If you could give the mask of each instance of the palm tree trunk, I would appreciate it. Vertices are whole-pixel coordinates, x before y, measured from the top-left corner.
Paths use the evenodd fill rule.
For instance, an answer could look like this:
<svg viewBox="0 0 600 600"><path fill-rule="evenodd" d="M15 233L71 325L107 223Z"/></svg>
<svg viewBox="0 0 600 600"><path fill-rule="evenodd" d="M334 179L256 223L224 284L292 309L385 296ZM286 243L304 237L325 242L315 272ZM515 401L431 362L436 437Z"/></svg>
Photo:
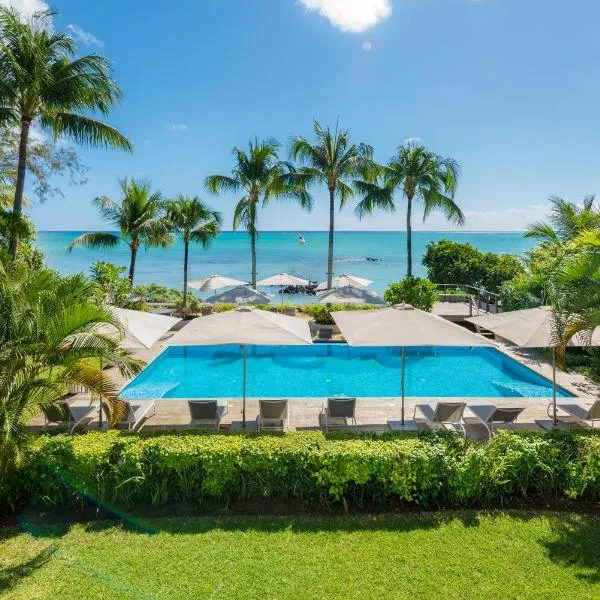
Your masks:
<svg viewBox="0 0 600 600"><path fill-rule="evenodd" d="M16 184L13 208L14 218L18 219L22 212L22 205L27 163L27 150L29 133L31 120L23 118L21 122L21 126ZM9 252L13 259L17 257L18 240L17 221L15 221L13 230L10 235Z"/></svg>
<svg viewBox="0 0 600 600"><path fill-rule="evenodd" d="M406 231L407 239L407 276L412 278L412 233L411 220L412 202L413 196L408 194L407 201Z"/></svg>
<svg viewBox="0 0 600 600"><path fill-rule="evenodd" d="M252 232L250 235L251 239L251 285L253 289L256 289L257 276L256 265L256 233Z"/></svg>
<svg viewBox="0 0 600 600"><path fill-rule="evenodd" d="M184 240L184 280L183 295L183 299L184 307L188 306L187 305L187 300L188 278L188 264L189 246L189 242L186 240Z"/></svg>
<svg viewBox="0 0 600 600"><path fill-rule="evenodd" d="M136 259L138 248L138 244L134 242L131 246L131 253L129 273L128 277L132 285L134 280L135 268Z"/></svg>
<svg viewBox="0 0 600 600"><path fill-rule="evenodd" d="M333 270L334 235L335 202L335 188L329 187L330 203L329 210L330 216L329 227L328 250L327 279L327 289L331 289L332 286Z"/></svg>

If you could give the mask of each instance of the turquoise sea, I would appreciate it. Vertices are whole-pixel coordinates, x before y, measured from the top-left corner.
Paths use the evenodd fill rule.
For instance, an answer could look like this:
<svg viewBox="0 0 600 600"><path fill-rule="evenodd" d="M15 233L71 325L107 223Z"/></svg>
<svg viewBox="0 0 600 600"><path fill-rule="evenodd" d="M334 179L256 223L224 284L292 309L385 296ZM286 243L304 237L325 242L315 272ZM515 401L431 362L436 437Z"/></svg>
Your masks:
<svg viewBox="0 0 600 600"><path fill-rule="evenodd" d="M362 232L335 232L335 274L351 274L374 280L371 289L379 293L383 292L388 283L402 278L406 271L406 232ZM298 242L298 231L266 232L260 234L257 246L257 267L259 279L281 272L288 272L311 280L322 281L326 278L327 232L302 232L306 243L302 247ZM249 279L250 263L249 237L245 232L224 232L205 251L199 246L191 246L189 277L194 279L216 273L245 280ZM37 244L44 253L49 266L64 274L80 272L89 273L90 266L98 259L125 266L129 265L128 247L124 245L116 249L101 251L78 248L69 254L66 249L70 241L82 232L38 232ZM415 275L427 275L421 259L429 242L447 239L459 242L469 242L481 251L521 255L536 244L516 232L414 232L413 237L413 252ZM139 252L136 268L135 284L154 283L178 288L182 283L183 245L179 240L169 249L152 249Z"/></svg>

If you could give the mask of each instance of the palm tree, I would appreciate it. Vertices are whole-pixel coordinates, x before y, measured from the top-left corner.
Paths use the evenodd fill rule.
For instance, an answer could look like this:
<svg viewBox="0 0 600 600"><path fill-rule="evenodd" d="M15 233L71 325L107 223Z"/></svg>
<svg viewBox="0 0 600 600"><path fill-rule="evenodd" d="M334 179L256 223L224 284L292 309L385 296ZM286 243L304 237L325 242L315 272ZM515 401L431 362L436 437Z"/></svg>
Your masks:
<svg viewBox="0 0 600 600"><path fill-rule="evenodd" d="M19 455L27 440L27 422L43 407L49 405L64 396L69 385L83 385L95 395L106 401L110 411L119 410L115 397L119 388L101 369L100 364L113 363L125 377L131 377L141 370L142 363L120 348L118 337L106 335L105 328L109 325L122 334L122 325L109 309L93 302L95 284L81 274L62 278L47 269L32 271L25 268L0 263L0 360L2 366L0 373L0 486L3 477Z"/></svg>
<svg viewBox="0 0 600 600"><path fill-rule="evenodd" d="M175 199L167 204L167 217L171 224L172 230L181 235L184 243L184 273L183 296L183 306L187 306L188 259L190 242L198 242L206 249L213 239L219 234L222 221L221 214L206 205L197 197L187 197L180 195Z"/></svg>
<svg viewBox="0 0 600 600"><path fill-rule="evenodd" d="M552 204L549 223L539 222L533 224L524 232L524 237L536 239L544 243L561 245L574 239L586 231L600 228L600 212L595 205L595 195L586 195L581 206L563 199L557 196L552 196L548 199Z"/></svg>
<svg viewBox="0 0 600 600"><path fill-rule="evenodd" d="M107 59L96 54L75 58L75 41L67 34L54 30L52 26L53 11L39 11L25 22L16 10L9 8L0 8L0 120L0 124L15 125L20 131L18 163L13 208L15 214L20 215L22 207L30 129L33 123L51 132L55 139L62 136L90 146L112 147L132 151L131 143L114 128L89 116L95 111L105 116L121 98L121 89L111 77L111 66ZM16 258L19 235L15 232L11 237L9 251Z"/></svg>
<svg viewBox="0 0 600 600"><path fill-rule="evenodd" d="M334 229L336 197L341 210L354 191L348 183L359 177L365 177L376 168L372 159L373 151L372 147L363 143L351 144L348 130L338 130L337 124L335 130L325 129L315 119L313 127L316 140L314 144L303 137L297 137L292 140L289 157L302 162L305 166L297 173L298 180L301 184L314 183L326 184L329 194L329 225L327 279L327 287L331 289L333 274Z"/></svg>
<svg viewBox="0 0 600 600"><path fill-rule="evenodd" d="M123 197L120 204L103 195L93 200L103 218L113 225L120 232L116 234L105 232L90 232L77 237L70 244L68 248L69 252L77 246L84 246L93 249L112 248L118 246L122 241L130 247L130 258L129 279L133 285L137 252L142 245L146 247L166 247L170 245L172 240L169 230L170 226L165 216L164 203L160 192L151 192L150 183L124 179L120 183Z"/></svg>
<svg viewBox="0 0 600 600"><path fill-rule="evenodd" d="M230 176L222 175L213 175L205 178L205 185L210 192L217 195L224 192L243 193L243 197L238 202L234 211L233 226L234 231L241 226L247 230L251 243L251 284L255 289L257 278L256 262L257 214L259 203L264 207L272 197L293 199L299 202L300 206L308 210L312 209L312 199L306 191L302 181L296 178L296 172L292 166L278 159L279 143L273 139L267 139L260 142L257 140L249 142L248 152L236 147L232 151L235 163Z"/></svg>
<svg viewBox="0 0 600 600"><path fill-rule="evenodd" d="M459 170L458 164L451 158L444 158L413 142L408 142L399 148L388 164L380 168L381 185L377 182L366 180L356 182L355 187L362 197L356 208L357 215L361 218L372 213L377 209L394 213L396 209L394 195L397 190L401 190L402 194L407 200L406 224L407 238L407 276L412 277L412 203L415 198L420 199L424 206L423 221L427 218L431 212L441 211L452 224L463 225L465 220L464 214L454 200Z"/></svg>

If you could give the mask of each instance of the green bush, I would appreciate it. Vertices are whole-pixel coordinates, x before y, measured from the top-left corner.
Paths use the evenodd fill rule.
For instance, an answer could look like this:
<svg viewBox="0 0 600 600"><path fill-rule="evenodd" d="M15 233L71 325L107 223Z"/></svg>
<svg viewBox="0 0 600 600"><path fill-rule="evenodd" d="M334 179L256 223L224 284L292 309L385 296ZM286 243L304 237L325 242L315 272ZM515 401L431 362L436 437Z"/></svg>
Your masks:
<svg viewBox="0 0 600 600"><path fill-rule="evenodd" d="M386 302L393 304L406 303L426 311L431 311L435 302L437 301L438 295L436 286L427 279L409 276L398 282L390 284L384 293L383 297Z"/></svg>
<svg viewBox="0 0 600 600"><path fill-rule="evenodd" d="M435 283L456 284L463 284L481 287L491 292L497 292L501 285L515 276L525 271L519 259L511 255L501 255L493 253L482 253L470 244L453 242L448 240L442 240L437 243L433 242L427 245L423 263L428 268L428 278Z"/></svg>
<svg viewBox="0 0 600 600"><path fill-rule="evenodd" d="M142 298L148 302L163 303L176 304L182 301L183 296L181 291L179 289L167 287L156 284L149 284L147 285L139 285L134 287L133 290L134 295Z"/></svg>
<svg viewBox="0 0 600 600"><path fill-rule="evenodd" d="M371 305L343 304L316 304L305 304L299 307L302 312L311 316L317 324L324 325L332 325L335 323L331 315L332 312L348 310L368 310L378 307Z"/></svg>
<svg viewBox="0 0 600 600"><path fill-rule="evenodd" d="M36 437L24 457L20 470L1 487L2 504L13 506L31 502L52 506L78 505L88 499L119 506L185 504L201 507L224 506L237 501L262 501L267 497L326 510L337 504L358 507L409 505L424 507L512 504L529 497L543 501L560 498L591 501L600 499L600 435L596 432L557 432L546 434L499 432L492 441L476 444L449 432L434 434L365 434L359 436L344 432L328 435L314 430L281 434L226 434L209 432L145 433L91 432L82 436L53 435Z"/></svg>

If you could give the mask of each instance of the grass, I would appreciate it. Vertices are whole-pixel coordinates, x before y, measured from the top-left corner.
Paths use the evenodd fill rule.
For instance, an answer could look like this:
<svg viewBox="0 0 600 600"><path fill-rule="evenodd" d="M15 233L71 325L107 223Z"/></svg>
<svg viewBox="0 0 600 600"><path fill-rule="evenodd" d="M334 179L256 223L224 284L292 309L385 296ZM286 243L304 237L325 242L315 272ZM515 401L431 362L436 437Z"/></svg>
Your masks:
<svg viewBox="0 0 600 600"><path fill-rule="evenodd" d="M141 526L152 529L150 535L109 521L70 525L24 524L21 529L4 528L0 538L0 586L8 599L79 598L83 599L232 598L327 598L462 599L591 599L600 597L600 517L569 514L531 513L519 512L506 513L451 512L363 517L268 517L176 518L145 520Z"/></svg>

